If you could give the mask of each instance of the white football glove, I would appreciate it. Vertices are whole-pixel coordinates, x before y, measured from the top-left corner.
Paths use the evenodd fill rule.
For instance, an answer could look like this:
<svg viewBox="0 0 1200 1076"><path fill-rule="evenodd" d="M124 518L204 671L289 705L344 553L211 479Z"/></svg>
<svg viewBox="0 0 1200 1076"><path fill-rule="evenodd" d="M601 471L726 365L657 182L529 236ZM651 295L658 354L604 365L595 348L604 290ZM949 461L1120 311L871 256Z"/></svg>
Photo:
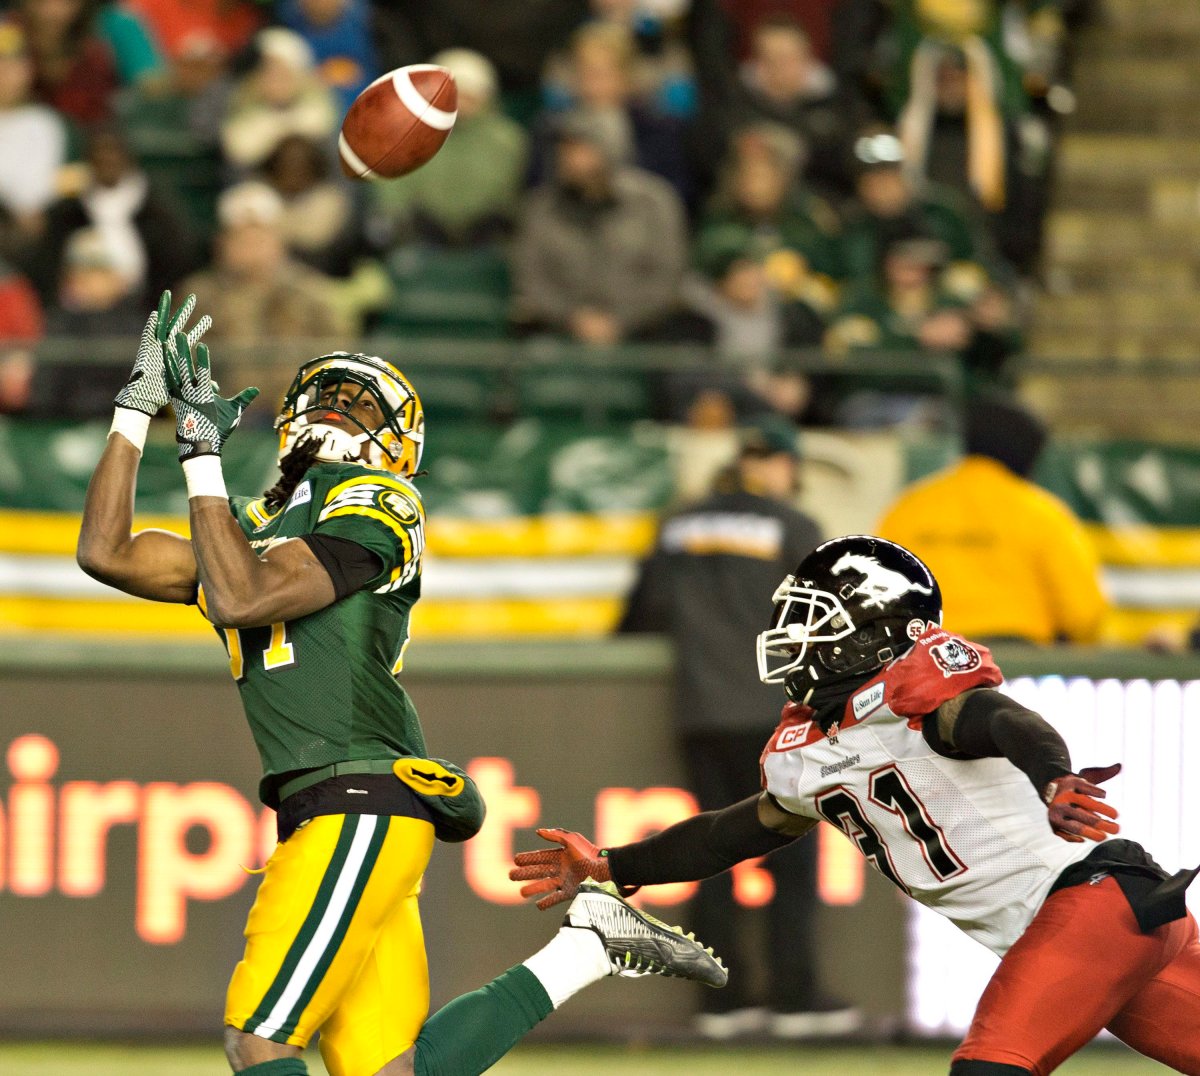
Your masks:
<svg viewBox="0 0 1200 1076"><path fill-rule="evenodd" d="M189 347L194 347L211 325L211 317L204 315L190 331L185 329L187 321L195 307L195 296L190 294L174 317L170 316L171 294L169 290L163 292L156 310L150 314L141 336L134 365L127 383L118 393L115 399L116 406L138 411L151 417L159 413L168 403L170 399L165 376L165 353L168 348L175 349L174 338L177 333L185 333Z"/></svg>

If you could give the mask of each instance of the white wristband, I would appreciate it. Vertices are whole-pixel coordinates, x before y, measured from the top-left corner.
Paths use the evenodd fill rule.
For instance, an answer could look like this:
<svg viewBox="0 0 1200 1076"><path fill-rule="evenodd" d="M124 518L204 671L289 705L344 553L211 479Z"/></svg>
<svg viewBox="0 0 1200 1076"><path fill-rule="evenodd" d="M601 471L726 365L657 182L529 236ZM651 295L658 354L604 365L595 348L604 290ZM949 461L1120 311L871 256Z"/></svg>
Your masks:
<svg viewBox="0 0 1200 1076"><path fill-rule="evenodd" d="M151 416L135 409L117 406L114 411L113 421L109 433L109 438L115 433L119 433L137 449L140 455L143 451Z"/></svg>
<svg viewBox="0 0 1200 1076"><path fill-rule="evenodd" d="M206 454L191 459L185 460L182 465L187 487L189 499L200 497L217 497L224 500L228 499L219 455Z"/></svg>

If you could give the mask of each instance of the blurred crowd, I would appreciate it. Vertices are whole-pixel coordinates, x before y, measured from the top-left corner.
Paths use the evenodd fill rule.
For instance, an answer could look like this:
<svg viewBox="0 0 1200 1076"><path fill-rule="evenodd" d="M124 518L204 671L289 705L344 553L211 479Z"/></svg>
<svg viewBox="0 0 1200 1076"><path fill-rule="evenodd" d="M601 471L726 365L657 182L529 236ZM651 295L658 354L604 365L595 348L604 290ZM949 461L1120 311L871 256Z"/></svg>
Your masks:
<svg viewBox="0 0 1200 1076"><path fill-rule="evenodd" d="M660 401L663 416L703 426L773 412L805 424L869 425L904 417L917 402L848 377L811 377L786 359L792 349L820 349L831 359L871 351L952 357L970 386L1005 384L1034 282L1058 117L1070 109L1071 33L1086 19L1086 0L525 0L519 3L395 0L8 0L0 23L0 412L99 412L110 393L36 358L41 339L132 337L163 288L194 292L215 321L210 340L252 345L305 337L347 347L362 333L513 339L547 336L601 348L622 344L686 344L713 358L711 370L666 379ZM337 166L336 133L353 97L383 71L412 62L442 63L456 75L460 110L454 134L430 164L400 181L366 184L344 180Z"/></svg>

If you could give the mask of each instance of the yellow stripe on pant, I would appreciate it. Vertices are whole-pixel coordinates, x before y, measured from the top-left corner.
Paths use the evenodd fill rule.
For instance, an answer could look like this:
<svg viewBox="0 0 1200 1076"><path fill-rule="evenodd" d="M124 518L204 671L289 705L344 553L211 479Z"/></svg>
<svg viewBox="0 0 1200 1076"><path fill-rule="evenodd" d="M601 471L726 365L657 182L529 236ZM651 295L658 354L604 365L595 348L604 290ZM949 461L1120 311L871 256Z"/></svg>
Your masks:
<svg viewBox="0 0 1200 1076"><path fill-rule="evenodd" d="M227 991L225 1024L273 1041L304 1047L319 1028L321 1053L332 1076L367 1076L412 1045L427 1015L429 996L427 964L417 902L420 883L432 850L435 832L428 821L401 816L332 815L315 817L277 847L269 861L246 925L247 945Z"/></svg>

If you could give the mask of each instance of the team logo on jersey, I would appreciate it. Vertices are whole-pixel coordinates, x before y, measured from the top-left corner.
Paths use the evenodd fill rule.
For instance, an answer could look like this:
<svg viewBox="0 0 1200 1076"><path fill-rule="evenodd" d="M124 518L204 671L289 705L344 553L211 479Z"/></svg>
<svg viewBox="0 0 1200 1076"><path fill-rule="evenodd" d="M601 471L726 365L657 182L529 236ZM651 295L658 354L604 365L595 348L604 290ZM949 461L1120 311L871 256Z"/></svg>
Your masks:
<svg viewBox="0 0 1200 1076"><path fill-rule="evenodd" d="M934 661L947 677L957 674L967 673L979 668L982 663L982 658L978 651L963 641L952 638L931 647L929 652Z"/></svg>
<svg viewBox="0 0 1200 1076"><path fill-rule="evenodd" d="M874 558L862 554L846 553L832 566L832 573L836 575L846 571L857 571L865 577L851 592L862 597L864 607L882 609L907 593L914 592L931 595L932 589L912 581L900 572L887 568Z"/></svg>
<svg viewBox="0 0 1200 1076"><path fill-rule="evenodd" d="M804 744L807 740L811 730L812 722L807 721L786 727L777 736L772 750L779 752L791 750Z"/></svg>
<svg viewBox="0 0 1200 1076"><path fill-rule="evenodd" d="M393 516L404 525L411 525L419 520L419 510L415 502L405 494L394 491L387 491L380 496L380 504Z"/></svg>

